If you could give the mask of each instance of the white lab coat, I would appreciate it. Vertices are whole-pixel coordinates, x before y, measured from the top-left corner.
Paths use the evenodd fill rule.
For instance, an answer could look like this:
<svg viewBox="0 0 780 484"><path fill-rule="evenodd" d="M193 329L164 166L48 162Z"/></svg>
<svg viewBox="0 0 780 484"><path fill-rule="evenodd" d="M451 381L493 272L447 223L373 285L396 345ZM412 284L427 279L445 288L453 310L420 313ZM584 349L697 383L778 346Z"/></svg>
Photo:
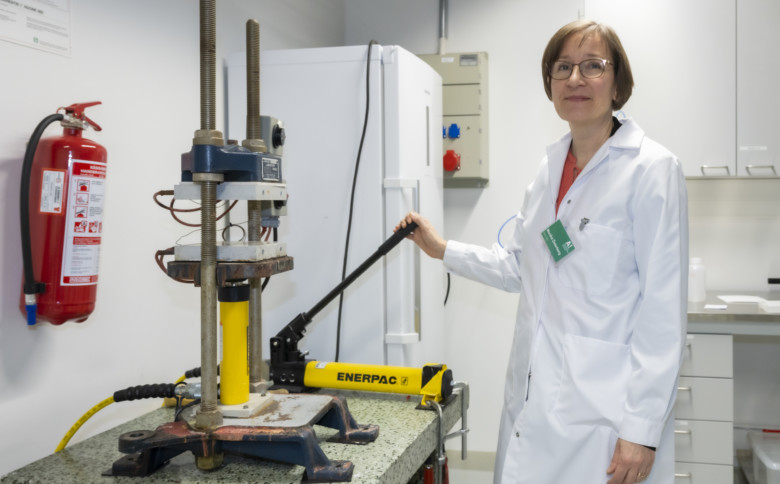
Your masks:
<svg viewBox="0 0 780 484"><path fill-rule="evenodd" d="M555 207L564 162L571 142L569 133L550 146L535 180L529 187L511 240L504 249L497 245L490 249L449 240L443 261L449 271L520 295L514 338L507 374L494 478L495 483L559 484L605 482L617 438L657 448L654 466L646 484L674 483L673 404L686 327L688 246L686 183L678 160L666 149L646 137L636 123L629 120L602 146L571 186L557 213L574 244L574 252L555 264L540 234L556 220Z"/></svg>

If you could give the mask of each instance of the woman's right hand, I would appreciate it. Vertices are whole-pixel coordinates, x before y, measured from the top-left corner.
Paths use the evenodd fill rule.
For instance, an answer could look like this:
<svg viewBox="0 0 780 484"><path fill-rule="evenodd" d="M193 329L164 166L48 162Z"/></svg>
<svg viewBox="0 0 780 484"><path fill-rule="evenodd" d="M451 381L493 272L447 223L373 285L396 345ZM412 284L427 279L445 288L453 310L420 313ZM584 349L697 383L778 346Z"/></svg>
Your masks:
<svg viewBox="0 0 780 484"><path fill-rule="evenodd" d="M443 259L447 242L437 232L430 222L426 218L415 212L409 212L399 223L395 228L394 232L406 227L407 223L415 222L418 226L407 238L415 242L428 256L438 259Z"/></svg>

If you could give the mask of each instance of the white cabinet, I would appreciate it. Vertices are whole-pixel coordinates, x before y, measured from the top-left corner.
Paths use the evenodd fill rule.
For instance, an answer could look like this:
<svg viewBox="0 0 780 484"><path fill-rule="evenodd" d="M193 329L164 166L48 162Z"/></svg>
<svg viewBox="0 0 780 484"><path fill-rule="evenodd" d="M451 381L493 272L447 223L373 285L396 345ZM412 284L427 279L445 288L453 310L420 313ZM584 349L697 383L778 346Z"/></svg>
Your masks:
<svg viewBox="0 0 780 484"><path fill-rule="evenodd" d="M780 69L775 59L776 48L780 43L780 30L776 27L780 16L780 3L775 0L738 0L737 5L737 53L739 61L737 65L737 112L738 174L744 176L771 176L780 175L780 139L777 135L780 124L776 115L780 107L780 97L769 94L776 91L776 82Z"/></svg>
<svg viewBox="0 0 780 484"><path fill-rule="evenodd" d="M683 462L675 462L675 484L702 484L725 483L732 483L733 479L733 472L730 466L700 464Z"/></svg>
<svg viewBox="0 0 780 484"><path fill-rule="evenodd" d="M722 484L733 482L733 417L734 413L733 366L733 337L729 335L699 334L688 334L681 367L675 411L675 482L680 484L695 483Z"/></svg>
<svg viewBox="0 0 780 484"><path fill-rule="evenodd" d="M776 134L780 126L776 113L780 110L780 97L773 95L780 65L774 61L776 46L780 44L780 2L772 0L636 0L629 2L610 0L583 0L583 16L601 21L615 28L628 54L635 80L633 96L622 110L637 121L651 137L673 151L682 162L686 176L780 176L780 139Z"/></svg>
<svg viewBox="0 0 780 484"><path fill-rule="evenodd" d="M732 443L733 435L733 422L725 422L698 420L679 420L675 421L675 457L677 462L689 462L714 464L731 466L733 462L733 445L725 445Z"/></svg>
<svg viewBox="0 0 780 484"><path fill-rule="evenodd" d="M717 377L733 378L733 338L729 336L701 334L689 334L686 341L680 372L680 376Z"/></svg>
<svg viewBox="0 0 780 484"><path fill-rule="evenodd" d="M623 109L626 115L634 118L649 136L675 153L682 163L686 176L717 176L734 175L736 170L736 26L735 18L736 0L639 0L620 2L613 0L584 0L585 17L599 20L613 27L620 38L629 58L635 82L632 97ZM771 56L760 59L771 65ZM775 89L761 92L764 98ZM771 29L776 30L773 18ZM762 30L755 35L765 35ZM767 78L770 84L774 78Z"/></svg>
<svg viewBox="0 0 780 484"><path fill-rule="evenodd" d="M681 377L679 381L675 413L677 419L689 419L723 421L728 422L733 421L734 408L733 401L733 379L729 378L699 377Z"/></svg>

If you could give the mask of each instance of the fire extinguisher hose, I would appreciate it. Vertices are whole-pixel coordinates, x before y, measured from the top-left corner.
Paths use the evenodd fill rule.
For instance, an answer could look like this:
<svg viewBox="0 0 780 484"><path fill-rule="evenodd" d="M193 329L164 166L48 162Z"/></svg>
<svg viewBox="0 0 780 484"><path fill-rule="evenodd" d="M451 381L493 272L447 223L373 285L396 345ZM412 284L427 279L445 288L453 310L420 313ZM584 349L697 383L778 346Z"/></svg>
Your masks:
<svg viewBox="0 0 780 484"><path fill-rule="evenodd" d="M41 283L37 283L34 279L34 275L31 244L31 235L29 214L30 214L29 198L30 194L30 181L34 156L39 141L46 128L51 124L64 119L64 114L57 113L48 116L41 121L33 132L27 146L23 162L20 190L20 217L23 260L25 304L26 308L28 325L36 325L36 294L44 292L45 286Z"/></svg>

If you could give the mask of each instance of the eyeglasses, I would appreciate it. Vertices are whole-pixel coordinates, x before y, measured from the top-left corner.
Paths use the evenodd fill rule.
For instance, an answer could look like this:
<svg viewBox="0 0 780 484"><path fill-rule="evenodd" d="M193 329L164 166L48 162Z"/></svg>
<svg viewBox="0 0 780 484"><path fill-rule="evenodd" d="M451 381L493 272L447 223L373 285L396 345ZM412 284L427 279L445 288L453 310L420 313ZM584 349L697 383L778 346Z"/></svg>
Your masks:
<svg viewBox="0 0 780 484"><path fill-rule="evenodd" d="M561 60L555 61L549 69L549 73L552 79L559 80L564 80L569 78L573 71L573 66L578 66L581 76L591 79L601 77L605 70L607 64L614 64L610 61L605 59L588 59L576 64Z"/></svg>

